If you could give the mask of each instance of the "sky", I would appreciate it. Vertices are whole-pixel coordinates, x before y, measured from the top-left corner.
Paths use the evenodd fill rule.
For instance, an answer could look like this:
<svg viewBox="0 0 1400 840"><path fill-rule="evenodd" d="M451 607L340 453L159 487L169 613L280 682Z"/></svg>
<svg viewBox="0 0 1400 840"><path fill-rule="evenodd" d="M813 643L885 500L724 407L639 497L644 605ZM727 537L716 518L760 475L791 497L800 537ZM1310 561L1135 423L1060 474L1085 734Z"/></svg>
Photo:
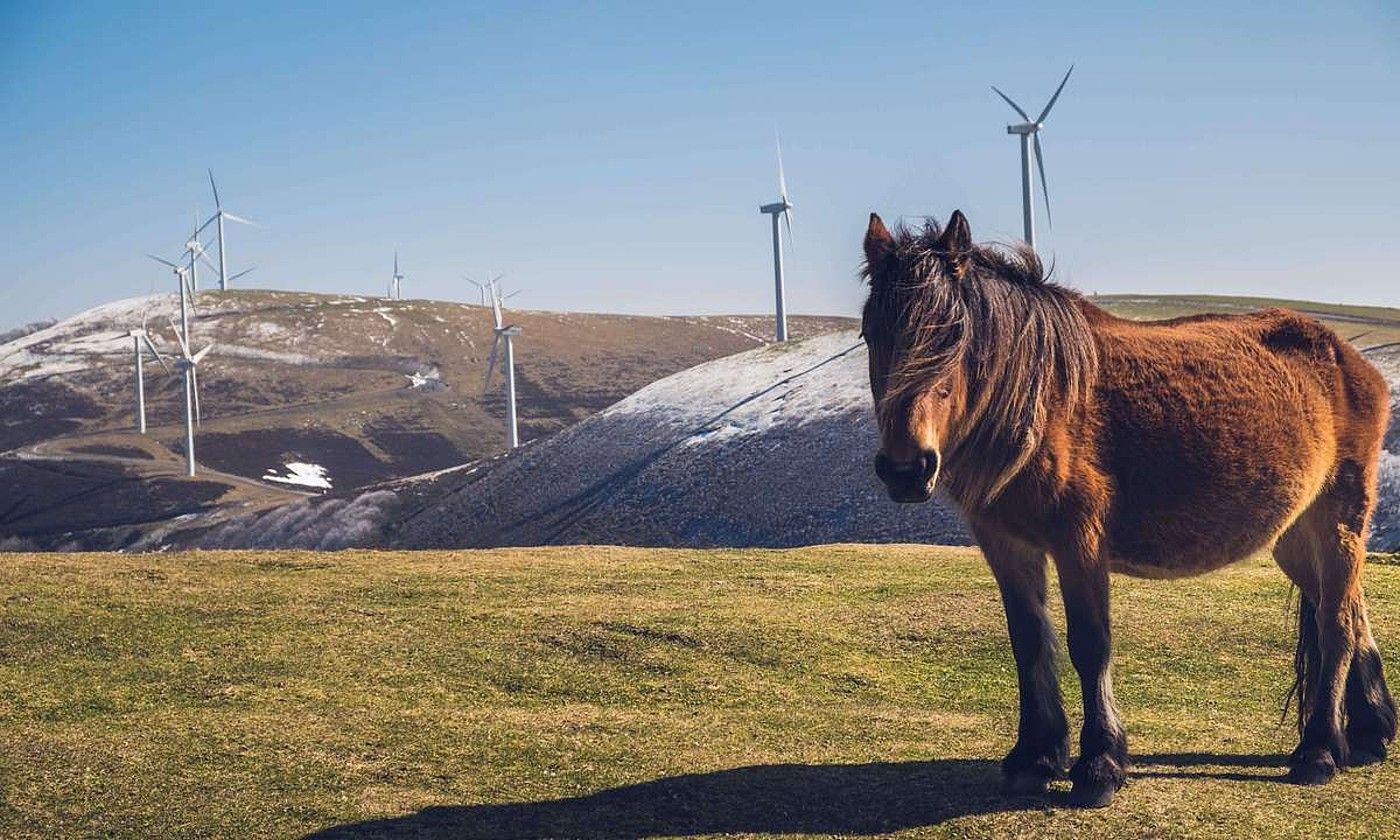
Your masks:
<svg viewBox="0 0 1400 840"><path fill-rule="evenodd" d="M1077 69L1042 133L1054 223L1038 243L1061 281L1086 292L1246 294L1400 306L1400 153L1400 5L1389 2L860 4L854 3L579 3L99 4L0 0L0 331L40 317L66 317L103 301L174 289L170 274L143 254L178 255L195 215L212 211L206 168L213 168L227 209L263 225L228 230L230 271L256 266L246 286L379 295L399 251L406 297L476 301L464 275L500 274L522 308L674 314L772 311L770 226L757 205L777 198L774 135L780 132L795 223L787 279L790 312L855 315L864 294L856 275L868 212L891 221L963 209L978 240L1011 240L1021 235L1018 145L1004 128L1016 116L988 87L995 84L1036 114L1072 61Z"/></svg>

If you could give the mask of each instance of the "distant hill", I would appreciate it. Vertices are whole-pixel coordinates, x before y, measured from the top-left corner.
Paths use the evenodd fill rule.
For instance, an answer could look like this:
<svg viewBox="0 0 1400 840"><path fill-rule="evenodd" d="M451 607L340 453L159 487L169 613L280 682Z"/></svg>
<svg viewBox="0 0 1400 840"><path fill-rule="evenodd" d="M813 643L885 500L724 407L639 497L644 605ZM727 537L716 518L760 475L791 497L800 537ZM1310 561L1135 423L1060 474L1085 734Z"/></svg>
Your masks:
<svg viewBox="0 0 1400 840"><path fill-rule="evenodd" d="M412 548L590 543L704 547L727 546L788 546L833 542L968 542L968 537L955 512L945 504L906 507L889 502L869 466L877 441L869 404L865 351L853 329L768 347L705 363L657 382L563 432L511 454L436 475L386 485L356 499L295 505L268 518L251 518L210 534L207 545L320 545L372 544ZM1332 326L1345 327L1392 382L1392 395L1400 395L1400 347L1393 342L1400 314L1392 310L1328 311ZM1383 465L1382 498L1372 539L1373 548L1400 550L1400 423L1393 422ZM1125 296L1099 300L1107 307L1130 314L1178 315L1238 306L1237 301Z"/></svg>
<svg viewBox="0 0 1400 840"><path fill-rule="evenodd" d="M482 386L492 333L488 309L455 303L268 291L199 292L192 332L195 345L217 344L199 372L204 419L195 444L202 475L192 482L183 477L179 381L147 363L148 436L132 432L134 377L127 331L147 321L164 353L176 353L168 318L178 318L178 299L167 295L113 302L55 324L19 332L0 347L0 482L8 491L0 502L0 543L10 537L15 545L119 547L162 539L166 532L281 505L318 490L276 479L297 479L291 464L312 464L324 469L333 491L342 492L488 457L505 449L503 392L499 378L483 396ZM653 317L514 311L508 317L524 331L516 342L521 434L525 441L556 433L650 382L698 363L764 345L772 320L763 316ZM848 319L797 316L790 323L797 336L824 332L851 323Z"/></svg>
<svg viewBox="0 0 1400 840"><path fill-rule="evenodd" d="M767 318L651 318L518 312L525 448L503 455L500 391L479 396L490 332L486 310L453 304L242 291L208 297L196 326L197 342L220 341L203 383L210 414L196 447L201 459L221 469L190 482L179 475L175 384L164 379L151 403L158 427L148 440L127 432L130 380L126 323L138 323L149 299L113 304L0 347L0 433L11 436L0 474L20 490L0 511L0 531L42 547L264 546L337 548L360 545L443 547L588 542L699 546L782 545L842 541L966 542L964 527L948 507L893 505L875 483L869 462L874 449L864 357L850 318L797 319L793 332L812 337L784 346L766 346ZM1095 300L1124 316L1148 318L1285 305L1316 314L1360 347L1400 389L1400 311L1242 298L1122 295ZM1391 423L1373 546L1400 549L1400 423ZM325 466L334 486L329 494L263 480L269 469L284 477L291 462Z"/></svg>

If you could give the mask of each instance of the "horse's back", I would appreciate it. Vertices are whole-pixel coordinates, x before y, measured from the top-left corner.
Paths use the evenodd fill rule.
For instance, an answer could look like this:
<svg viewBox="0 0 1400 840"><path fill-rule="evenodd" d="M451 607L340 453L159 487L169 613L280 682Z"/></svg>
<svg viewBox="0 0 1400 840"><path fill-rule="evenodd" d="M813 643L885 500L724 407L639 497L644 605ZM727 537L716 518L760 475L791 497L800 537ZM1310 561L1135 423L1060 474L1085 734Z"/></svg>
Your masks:
<svg viewBox="0 0 1400 840"><path fill-rule="evenodd" d="M1319 494L1341 459L1374 460L1384 427L1388 396L1383 378L1349 345L1319 321L1289 310L1271 310L1245 315L1196 316L1160 322L1132 322L1114 318L1094 320L1101 368L1098 386L1100 462L1114 488L1106 533L1118 565L1127 571L1151 575L1189 574L1221 566L1263 549Z"/></svg>

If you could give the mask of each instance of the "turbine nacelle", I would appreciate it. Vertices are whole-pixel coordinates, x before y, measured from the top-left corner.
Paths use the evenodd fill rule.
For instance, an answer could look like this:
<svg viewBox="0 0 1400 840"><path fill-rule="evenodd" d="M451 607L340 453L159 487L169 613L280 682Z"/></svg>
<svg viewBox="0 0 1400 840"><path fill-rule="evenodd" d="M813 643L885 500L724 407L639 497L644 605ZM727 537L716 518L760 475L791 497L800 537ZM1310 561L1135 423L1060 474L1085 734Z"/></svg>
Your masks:
<svg viewBox="0 0 1400 840"><path fill-rule="evenodd" d="M760 206L760 212L764 214L771 214L784 213L795 206L785 199L781 199L777 202L766 204Z"/></svg>
<svg viewBox="0 0 1400 840"><path fill-rule="evenodd" d="M1013 135L1031 135L1036 133L1043 127L1043 123L1021 123L1017 124L1008 125L1006 129L1007 133Z"/></svg>

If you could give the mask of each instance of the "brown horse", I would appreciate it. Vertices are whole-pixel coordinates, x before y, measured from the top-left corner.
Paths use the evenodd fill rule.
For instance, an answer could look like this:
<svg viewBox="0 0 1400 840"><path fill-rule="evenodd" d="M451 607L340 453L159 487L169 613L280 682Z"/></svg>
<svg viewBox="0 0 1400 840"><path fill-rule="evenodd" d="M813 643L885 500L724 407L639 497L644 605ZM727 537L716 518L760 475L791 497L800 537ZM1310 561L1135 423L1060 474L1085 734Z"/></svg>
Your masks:
<svg viewBox="0 0 1400 840"><path fill-rule="evenodd" d="M1129 757L1110 678L1109 572L1163 578L1205 573L1268 549L1301 594L1295 674L1301 742L1288 761L1293 782L1327 783L1341 767L1380 761L1396 732L1396 712L1368 624L1360 580L1389 398L1385 382L1354 348L1315 320L1286 310L1136 323L1110 315L1074 292L1049 282L1032 250L974 244L962 212L954 212L947 225L891 231L872 213L864 244L870 293L862 317L881 442L874 469L896 502L926 502L939 479L971 527L1000 587L1019 679L1019 738L1002 764L1006 786L1011 793L1042 793L1067 760L1067 724L1056 679L1054 634L1046 610L1046 557L1053 559L1066 609L1069 652L1081 682L1084 714L1079 758L1069 772L1075 803L1106 806L1124 782Z"/></svg>

